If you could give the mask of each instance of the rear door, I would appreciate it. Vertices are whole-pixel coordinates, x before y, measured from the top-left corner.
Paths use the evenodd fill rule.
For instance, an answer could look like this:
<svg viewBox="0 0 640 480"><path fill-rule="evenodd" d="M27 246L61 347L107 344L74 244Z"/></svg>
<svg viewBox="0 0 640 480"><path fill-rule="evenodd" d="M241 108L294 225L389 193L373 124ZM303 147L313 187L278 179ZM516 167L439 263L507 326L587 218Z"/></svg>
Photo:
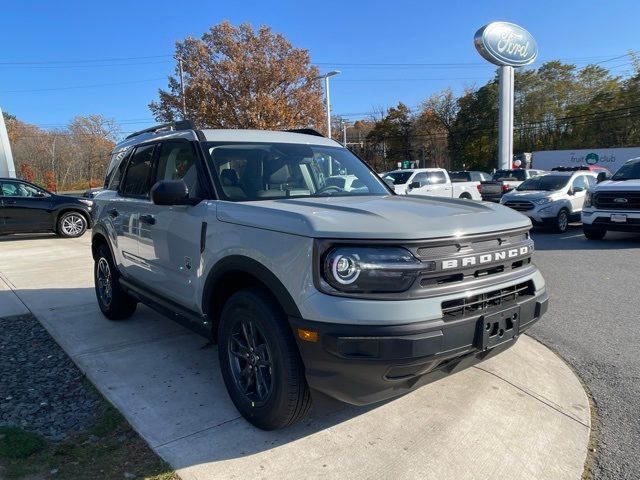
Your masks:
<svg viewBox="0 0 640 480"><path fill-rule="evenodd" d="M51 194L28 183L15 180L1 180L0 185L2 192L2 205L3 229L7 232L28 232L49 230L54 228L54 220L51 208Z"/></svg>
<svg viewBox="0 0 640 480"><path fill-rule="evenodd" d="M197 277L201 271L200 259L201 255L201 239L207 226L203 223L208 206L206 200L193 205L162 206L153 204L151 200L147 200L140 205L138 248L138 254L145 266L140 272L142 283L163 296L197 311L198 300L196 294ZM159 145L152 184L162 180L182 180L187 184L190 198L194 199L194 203L205 197L204 167L200 163L193 143L186 140L170 140Z"/></svg>
<svg viewBox="0 0 640 480"><path fill-rule="evenodd" d="M147 267L138 253L138 240L140 228L140 212L149 201L149 191L151 187L153 159L156 146L152 144L139 146L134 150L126 165L123 177L119 183L118 192L113 201L106 206L107 214L112 220L117 240L115 248L117 248L121 266L124 274L134 279L143 278Z"/></svg>
<svg viewBox="0 0 640 480"><path fill-rule="evenodd" d="M452 197L452 187L451 183L447 181L447 177L443 171L436 170L428 172L428 186L427 190L429 195L443 197Z"/></svg>

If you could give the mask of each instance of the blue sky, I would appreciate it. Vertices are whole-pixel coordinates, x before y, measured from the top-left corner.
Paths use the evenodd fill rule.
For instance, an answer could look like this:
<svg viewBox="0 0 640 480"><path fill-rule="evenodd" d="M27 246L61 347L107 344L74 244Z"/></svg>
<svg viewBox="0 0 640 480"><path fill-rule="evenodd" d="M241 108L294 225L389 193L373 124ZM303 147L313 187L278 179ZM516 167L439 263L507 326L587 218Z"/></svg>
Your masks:
<svg viewBox="0 0 640 480"><path fill-rule="evenodd" d="M356 119L378 106L389 107L401 100L414 109L426 97L450 85L457 93L466 86L484 84L495 72L475 51L472 40L475 30L489 21L504 20L521 24L537 38L540 60L561 59L581 66L596 61L620 74L631 71L629 58L612 58L640 48L637 32L640 4L637 0L600 2L590 1L434 1L326 1L322 2L264 1L124 1L97 2L4 0L0 7L0 26L5 43L0 50L0 108L45 128L63 126L78 114L102 114L120 121L124 132L142 128L153 122L147 105L166 84L166 78L173 70L172 54L175 40L201 35L208 27L225 19L235 23L266 24L287 37L295 46L307 48L323 72L337 67L343 73L331 80L332 111ZM103 60L142 57L134 60Z"/></svg>

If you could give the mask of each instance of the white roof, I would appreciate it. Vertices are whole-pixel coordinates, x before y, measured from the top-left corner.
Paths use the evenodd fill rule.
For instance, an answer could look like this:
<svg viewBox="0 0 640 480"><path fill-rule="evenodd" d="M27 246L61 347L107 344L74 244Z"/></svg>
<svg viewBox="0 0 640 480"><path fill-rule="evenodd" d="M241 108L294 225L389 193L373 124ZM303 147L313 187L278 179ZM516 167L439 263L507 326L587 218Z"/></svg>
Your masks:
<svg viewBox="0 0 640 480"><path fill-rule="evenodd" d="M319 136L291 132L275 131L240 129L206 129L202 131L207 141L213 141L230 142L234 141L243 142L257 142L286 143L340 147L343 146L334 140Z"/></svg>

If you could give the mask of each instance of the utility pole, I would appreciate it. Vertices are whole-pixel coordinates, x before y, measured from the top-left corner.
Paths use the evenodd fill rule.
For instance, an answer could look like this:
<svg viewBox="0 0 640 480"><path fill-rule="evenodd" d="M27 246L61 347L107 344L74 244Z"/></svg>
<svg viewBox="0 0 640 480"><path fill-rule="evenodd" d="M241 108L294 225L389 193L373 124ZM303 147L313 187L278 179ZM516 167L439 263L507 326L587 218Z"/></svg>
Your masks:
<svg viewBox="0 0 640 480"><path fill-rule="evenodd" d="M343 121L342 123L343 131L343 146L347 147L347 139L346 135L347 127L348 127L347 123Z"/></svg>
<svg viewBox="0 0 640 480"><path fill-rule="evenodd" d="M187 115L186 110L186 99L184 81L183 74L183 70L182 57L176 56L178 63L179 69L180 85L181 91L182 113L182 119L185 120Z"/></svg>

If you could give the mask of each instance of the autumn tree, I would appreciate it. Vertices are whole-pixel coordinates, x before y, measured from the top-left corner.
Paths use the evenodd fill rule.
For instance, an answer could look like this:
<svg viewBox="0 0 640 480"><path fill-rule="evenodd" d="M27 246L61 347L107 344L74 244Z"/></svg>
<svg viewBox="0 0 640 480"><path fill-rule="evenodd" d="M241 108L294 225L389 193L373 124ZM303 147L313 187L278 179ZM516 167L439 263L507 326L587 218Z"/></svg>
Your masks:
<svg viewBox="0 0 640 480"><path fill-rule="evenodd" d="M275 33L268 27L262 25L256 32L247 22L236 28L227 21L212 27L199 39L190 37L176 44L176 58L181 58L184 71L184 82L187 117L199 125L214 128L236 128L281 129L312 126L322 128L324 124L321 84L318 80L318 69L310 64L310 58L307 50L293 47L283 35ZM175 74L169 77L168 90L159 90L159 101L151 102L149 106L155 118L160 121L171 121L182 117L182 101L178 65Z"/></svg>

